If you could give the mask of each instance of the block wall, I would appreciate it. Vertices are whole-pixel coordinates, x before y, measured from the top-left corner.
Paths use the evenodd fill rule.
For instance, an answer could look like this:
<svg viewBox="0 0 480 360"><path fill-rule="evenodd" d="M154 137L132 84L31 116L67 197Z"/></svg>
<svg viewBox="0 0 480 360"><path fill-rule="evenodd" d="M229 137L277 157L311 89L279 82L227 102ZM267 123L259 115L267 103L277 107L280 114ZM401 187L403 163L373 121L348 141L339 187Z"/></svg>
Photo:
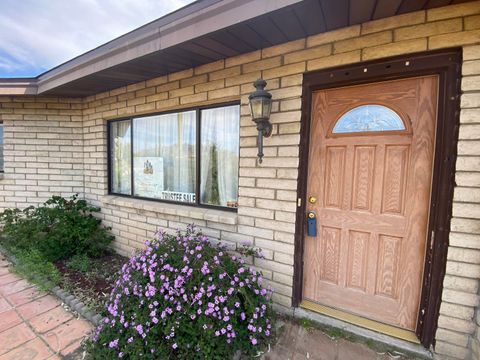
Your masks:
<svg viewBox="0 0 480 360"><path fill-rule="evenodd" d="M11 207L17 207L21 208L43 202L53 194L68 196L78 193L83 197L84 190L83 167L83 118L82 113L83 99L66 99L52 98L0 96L0 120L4 125L4 174L0 173L0 210Z"/></svg>
<svg viewBox="0 0 480 360"><path fill-rule="evenodd" d="M266 258L255 262L275 288L274 300L277 308L290 311L293 276L293 263L297 180L298 176L302 81L303 72L408 53L452 47L463 47L461 121L452 225L445 281L437 333L436 358L468 359L479 354L479 327L474 315L479 302L480 252L480 2L477 1L378 20L317 35L145 81L82 99L81 103L59 99L51 101L68 109L57 109L46 103L44 108L27 110L30 103L43 103L37 99L5 98L0 107L0 119L6 123L7 168L4 180L0 180L0 198L8 205L23 206L33 199L27 191L32 191L39 199L53 191L67 194L83 188L84 197L102 208L102 216L106 224L111 226L116 237L115 246L118 251L127 254L142 245L158 227L173 231L193 222L199 225L211 238L225 240L233 249L239 241L249 241L263 249ZM239 210L235 213L119 197L108 195L107 174L107 147L106 124L110 119L232 101L241 101ZM256 162L256 130L249 116L247 95L253 90L252 82L260 77L266 79L274 100L271 120L274 125L273 136L265 140L265 159L261 165ZM25 170L17 171L17 160ZM36 127L34 132L27 130L29 124ZM27 180L39 189L28 188ZM58 151L73 155L59 156ZM55 132L65 131L66 137ZM9 102L19 108L9 108ZM21 111L33 111L24 115ZM54 146L47 149L40 146Z"/></svg>

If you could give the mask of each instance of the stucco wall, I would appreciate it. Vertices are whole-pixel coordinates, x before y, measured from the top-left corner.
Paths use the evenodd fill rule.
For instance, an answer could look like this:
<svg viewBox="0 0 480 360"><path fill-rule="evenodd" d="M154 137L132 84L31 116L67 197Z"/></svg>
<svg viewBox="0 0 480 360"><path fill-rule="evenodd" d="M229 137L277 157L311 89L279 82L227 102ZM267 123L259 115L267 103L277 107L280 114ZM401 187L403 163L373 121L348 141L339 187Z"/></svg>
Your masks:
<svg viewBox="0 0 480 360"><path fill-rule="evenodd" d="M227 241L233 248L238 241L249 240L265 251L266 259L255 262L275 288L274 302L286 311L290 308L292 286L298 155L301 110L302 73L334 66L413 52L458 46L463 46L461 122L451 236L436 347L437 355L462 359L470 356L472 348L478 350L478 326L473 316L479 300L480 252L480 1L399 16L341 29L242 55L86 98L79 103L77 99L32 99L0 97L0 119L6 123L6 178L0 181L0 207L24 205L42 200L51 192L69 193L82 192L87 199L101 207L105 223L111 226L116 236L115 246L121 253L129 253L144 243L159 226L172 231L193 222L201 226L210 237ZM116 197L107 194L107 151L106 124L109 119L222 102L241 100L240 161L239 214ZM266 79L274 100L271 120L274 125L273 136L265 140L265 158L262 166L256 163L256 131L248 114L247 96L253 90L252 82L259 77Z"/></svg>

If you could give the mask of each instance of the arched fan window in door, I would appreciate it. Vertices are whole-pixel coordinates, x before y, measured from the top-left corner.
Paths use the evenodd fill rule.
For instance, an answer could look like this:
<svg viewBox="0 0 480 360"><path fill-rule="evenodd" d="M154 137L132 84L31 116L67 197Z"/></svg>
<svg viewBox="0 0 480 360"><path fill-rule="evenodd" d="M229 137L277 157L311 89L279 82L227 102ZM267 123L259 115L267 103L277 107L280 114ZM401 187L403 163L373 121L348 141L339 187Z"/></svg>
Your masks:
<svg viewBox="0 0 480 360"><path fill-rule="evenodd" d="M337 121L332 131L333 134L357 133L366 132L400 131L405 130L405 124L399 115L388 107L375 104L370 104L366 105L360 105L344 113Z"/></svg>

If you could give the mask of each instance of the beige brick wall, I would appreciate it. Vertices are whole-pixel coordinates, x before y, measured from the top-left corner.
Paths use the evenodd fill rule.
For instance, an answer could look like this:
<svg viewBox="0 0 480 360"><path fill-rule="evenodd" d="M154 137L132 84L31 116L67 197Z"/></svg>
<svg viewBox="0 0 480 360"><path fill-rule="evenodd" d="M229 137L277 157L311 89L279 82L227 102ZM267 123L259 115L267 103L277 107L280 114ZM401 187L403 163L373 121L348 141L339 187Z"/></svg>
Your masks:
<svg viewBox="0 0 480 360"><path fill-rule="evenodd" d="M0 96L0 120L4 125L4 147L5 173L0 175L0 210L9 207L24 207L44 201L53 194L69 196L75 193L84 194L83 163L83 120L82 113L83 99L63 99L53 98Z"/></svg>
<svg viewBox="0 0 480 360"><path fill-rule="evenodd" d="M69 128L76 137L70 146L83 141L83 158L74 156L75 148L70 149L73 156L58 162L68 164L70 159L82 162L82 166L71 163L72 169L58 169L54 160L48 162L49 176L45 181L58 181L53 185L48 185L48 191L75 191L73 170L79 169L84 178L85 198L102 207L102 216L116 235L116 247L120 252L129 253L151 237L157 226L172 230L192 222L199 224L210 237L227 241L233 248L240 240L248 240L265 250L266 259L255 262L276 289L274 300L278 307L289 308L291 303L293 264L299 134L301 113L302 73L309 71L401 54L463 45L464 54L461 107L461 123L452 229L436 347L437 357L465 359L471 355L471 349L478 349L479 327L474 319L479 300L480 256L480 23L480 1L389 18L328 32L142 82L83 99L83 124L79 127L69 126L82 118L74 115L53 125L52 129ZM109 196L107 190L106 123L110 119L223 102L233 100L241 101L239 214ZM274 126L272 138L265 139L265 159L262 165L256 163L255 130L247 108L248 94L253 90L252 83L258 77L265 78L274 100L271 120ZM0 187L14 186L0 195L14 194L8 206L26 204L29 200L21 196L23 188L17 181L13 161L18 150L14 132L24 141L20 145L30 145L27 129L22 127L27 118L8 118L14 111L1 114L6 121L7 147L7 172L5 180L0 180ZM53 121L50 115L35 109L43 121ZM19 98L13 101L22 108L28 104ZM54 176L72 176L72 180L57 180ZM57 159L53 147L47 158ZM35 132L35 142L46 126L41 129ZM31 164L41 164L37 154ZM68 102L72 112L76 102ZM35 176L43 175L37 168Z"/></svg>

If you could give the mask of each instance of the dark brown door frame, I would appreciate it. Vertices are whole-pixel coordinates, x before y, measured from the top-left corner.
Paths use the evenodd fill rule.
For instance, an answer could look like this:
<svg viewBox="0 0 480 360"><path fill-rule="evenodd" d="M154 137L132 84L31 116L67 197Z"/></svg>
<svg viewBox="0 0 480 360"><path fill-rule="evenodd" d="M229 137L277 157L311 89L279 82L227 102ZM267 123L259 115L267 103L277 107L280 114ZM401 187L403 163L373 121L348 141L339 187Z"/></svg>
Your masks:
<svg viewBox="0 0 480 360"><path fill-rule="evenodd" d="M434 344L444 279L452 209L459 122L459 109L461 70L461 49L456 48L438 51L426 52L338 67L304 74L303 83L299 179L297 192L300 200L297 209L294 266L293 306L298 307L302 299L304 234L306 219L306 195L308 171L309 135L312 92L317 90L418 76L435 75L439 76L438 101L438 108L433 177L423 285L416 333L422 344L428 348Z"/></svg>

